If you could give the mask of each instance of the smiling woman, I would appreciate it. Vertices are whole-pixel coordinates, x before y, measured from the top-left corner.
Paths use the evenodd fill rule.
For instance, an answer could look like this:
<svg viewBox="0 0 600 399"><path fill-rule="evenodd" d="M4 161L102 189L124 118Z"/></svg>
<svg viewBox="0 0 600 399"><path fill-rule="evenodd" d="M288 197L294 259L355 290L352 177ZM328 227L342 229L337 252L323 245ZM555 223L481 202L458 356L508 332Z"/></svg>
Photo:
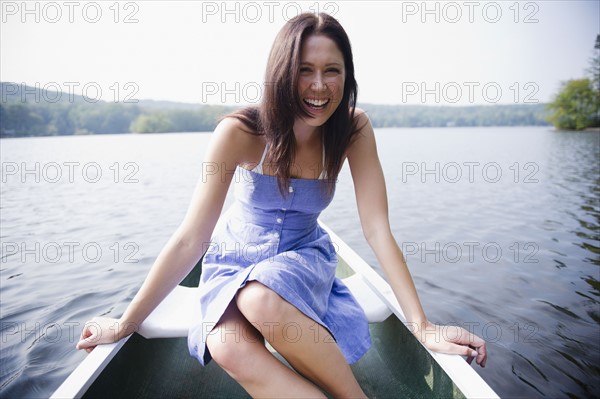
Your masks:
<svg viewBox="0 0 600 399"><path fill-rule="evenodd" d="M251 395L257 397L324 397L322 390L335 397L365 397L349 365L362 357L371 345L368 322L362 307L349 289L336 275L338 258L329 233L318 222L318 217L332 200L338 175L346 158L350 165L363 232L383 268L414 335L432 351L463 355L485 367L487 357L485 341L459 327L434 325L427 320L402 253L391 233L385 184L371 124L365 113L355 109L357 91L350 42L339 22L327 14L304 13L290 20L277 35L268 60L266 78L273 86L258 107L247 108L223 118L217 127L204 160L236 174L236 200L224 215L220 215L233 174L214 173L201 178L183 221L161 252L144 283L120 319L96 318L84 328L77 348L90 350L99 344L113 342L131 334L188 273L203 255L199 289L199 306L188 334L189 352L205 366L212 358ZM285 365L266 348L265 340L292 366ZM290 336L290 325L296 333Z"/></svg>
<svg viewBox="0 0 600 399"><path fill-rule="evenodd" d="M340 24L331 15L304 13L289 21L276 36L267 62L265 81L271 89L265 91L259 106L242 109L232 116L243 122L249 133L263 135L270 145L269 157L270 173L277 176L281 191L286 192L289 177L317 178L322 166L330 181L337 176L346 156L345 151L358 129L359 119L354 117L357 94L357 84L355 79L353 58L349 39ZM259 159L260 149L255 158ZM320 152L324 152L323 161Z"/></svg>

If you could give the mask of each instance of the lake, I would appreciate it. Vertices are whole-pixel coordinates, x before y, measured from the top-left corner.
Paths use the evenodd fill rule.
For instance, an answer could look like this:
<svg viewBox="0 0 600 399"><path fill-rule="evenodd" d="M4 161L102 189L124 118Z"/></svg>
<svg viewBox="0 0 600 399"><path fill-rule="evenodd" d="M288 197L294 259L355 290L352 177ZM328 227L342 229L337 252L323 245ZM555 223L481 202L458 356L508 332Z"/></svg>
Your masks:
<svg viewBox="0 0 600 399"><path fill-rule="evenodd" d="M475 369L501 397L591 397L600 390L600 132L564 132L545 127L512 127L508 128L470 128L376 129L378 148L387 183L392 230L405 255L426 313L432 322L461 325L488 340L488 367ZM73 349L85 321L96 315L120 316L134 295L157 255L183 218L197 180L202 176L202 159L211 133L175 133L171 134L74 136L7 139L0 140L2 162L0 282L1 354L0 391L1 397L48 397L87 354ZM335 198L320 218L371 264L377 263L361 232L350 175L346 166L340 176Z"/></svg>

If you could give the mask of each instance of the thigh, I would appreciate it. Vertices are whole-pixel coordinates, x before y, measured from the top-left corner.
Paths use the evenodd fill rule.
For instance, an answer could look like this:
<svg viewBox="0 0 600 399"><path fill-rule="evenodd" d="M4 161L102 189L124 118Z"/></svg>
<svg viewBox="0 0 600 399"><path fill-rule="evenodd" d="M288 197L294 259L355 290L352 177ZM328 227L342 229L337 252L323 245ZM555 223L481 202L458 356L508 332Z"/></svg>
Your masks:
<svg viewBox="0 0 600 399"><path fill-rule="evenodd" d="M327 329L307 316L272 290L259 282L251 282L239 292L236 298L238 307L246 318L255 323L266 339L288 362L296 371L335 397L365 397L363 393L339 347Z"/></svg>
<svg viewBox="0 0 600 399"><path fill-rule="evenodd" d="M264 347L265 343L264 338L261 334L242 314L239 310L234 298L226 309L221 318L209 334L207 338L207 344L209 347L224 343L238 343L254 345L258 345Z"/></svg>

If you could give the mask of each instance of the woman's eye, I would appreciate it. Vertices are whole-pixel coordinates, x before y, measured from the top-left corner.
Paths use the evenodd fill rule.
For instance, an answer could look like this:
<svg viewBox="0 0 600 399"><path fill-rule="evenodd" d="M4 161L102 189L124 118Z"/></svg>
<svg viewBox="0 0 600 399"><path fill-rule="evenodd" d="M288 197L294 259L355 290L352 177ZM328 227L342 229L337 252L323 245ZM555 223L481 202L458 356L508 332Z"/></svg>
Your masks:
<svg viewBox="0 0 600 399"><path fill-rule="evenodd" d="M339 74L341 73L340 69L336 68L328 68L323 71L327 74L332 75ZM300 73L303 74L308 74L313 72L311 68L307 67L301 67L300 69Z"/></svg>

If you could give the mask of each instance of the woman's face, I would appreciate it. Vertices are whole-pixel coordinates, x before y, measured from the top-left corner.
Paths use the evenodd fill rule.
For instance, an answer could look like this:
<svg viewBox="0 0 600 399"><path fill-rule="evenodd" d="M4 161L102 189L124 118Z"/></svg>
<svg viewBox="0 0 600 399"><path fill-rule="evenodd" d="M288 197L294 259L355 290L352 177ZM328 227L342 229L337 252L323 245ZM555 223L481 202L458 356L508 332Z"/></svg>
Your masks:
<svg viewBox="0 0 600 399"><path fill-rule="evenodd" d="M301 59L298 87L300 97L305 110L310 114L312 118L301 117L304 122L311 126L322 126L334 112L342 99L345 79L345 72L343 55L333 40L323 35L312 35L306 38L302 46Z"/></svg>

